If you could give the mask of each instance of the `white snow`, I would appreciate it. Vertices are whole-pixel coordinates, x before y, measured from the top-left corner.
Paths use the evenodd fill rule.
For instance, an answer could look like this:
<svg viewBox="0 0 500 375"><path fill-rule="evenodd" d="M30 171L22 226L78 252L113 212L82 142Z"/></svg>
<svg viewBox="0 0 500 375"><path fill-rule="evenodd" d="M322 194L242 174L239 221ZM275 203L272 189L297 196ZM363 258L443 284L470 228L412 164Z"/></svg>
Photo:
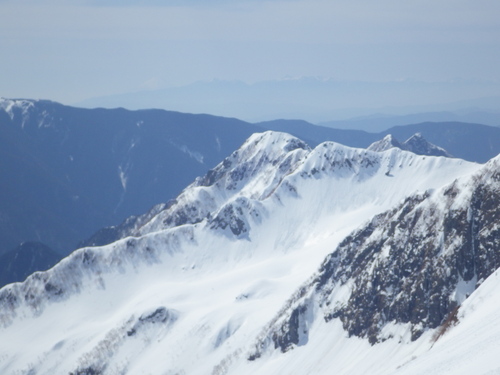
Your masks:
<svg viewBox="0 0 500 375"><path fill-rule="evenodd" d="M377 141L373 143L367 147L368 150L380 152L388 150L392 148L399 148L403 149L403 147L391 134L387 134L382 140Z"/></svg>
<svg viewBox="0 0 500 375"><path fill-rule="evenodd" d="M169 141L170 144L178 149L182 152L186 154L191 158L197 161L198 163L203 164L204 162L204 157L200 152L189 149L186 145L179 145L173 141Z"/></svg>
<svg viewBox="0 0 500 375"><path fill-rule="evenodd" d="M24 126L24 120L30 108L34 107L33 100L19 99L10 99L0 98L0 108L4 110L9 116L13 121L15 114L15 109L20 109L23 119L22 126ZM43 125L43 120L39 123Z"/></svg>
<svg viewBox="0 0 500 375"><path fill-rule="evenodd" d="M333 143L323 143L313 150L290 147L297 141L287 134L269 132L254 135L229 160L232 164L227 171L220 165L218 170L225 174L211 186L201 186L199 180L187 188L178 198L176 206L157 215L139 231L139 238L126 238L105 247L79 250L46 273L49 280L64 286L66 294L22 304L13 311L0 310L0 374L50 374L75 372L78 368L105 365L104 374L305 374L358 373L383 374L420 368L420 361L449 339L447 334L429 351L431 332L414 343L407 344L407 327L387 326L385 334L394 338L372 347L366 340L347 337L338 320L327 323L320 319L307 318L310 331L306 344L284 354L274 350L256 361L247 361L246 357L256 338L301 284L314 274L323 260L345 236L375 215L390 208L412 193L441 187L459 177L477 171L482 166L457 159L422 157L396 148L380 153L346 147ZM225 206L241 212L240 217L248 231L241 239L226 229L211 229L214 217L220 217ZM201 217L196 223L170 228L164 223L167 214L188 206L194 206ZM43 296L45 284L32 277L26 283L6 286L23 300L27 293ZM474 303L464 302L464 322L448 334L466 338L467 321L474 319ZM168 312L169 319L163 324L143 320L158 310ZM91 257L89 263L84 266L85 253ZM473 295L491 284L488 280ZM232 178L237 171L241 179ZM340 297L347 290L338 290ZM471 300L481 303L478 297Z"/></svg>
<svg viewBox="0 0 500 375"><path fill-rule="evenodd" d="M118 171L118 173L122 187L123 190L126 191L127 185L128 176L127 175L127 171L125 171L129 168L125 167L122 167L120 164Z"/></svg>

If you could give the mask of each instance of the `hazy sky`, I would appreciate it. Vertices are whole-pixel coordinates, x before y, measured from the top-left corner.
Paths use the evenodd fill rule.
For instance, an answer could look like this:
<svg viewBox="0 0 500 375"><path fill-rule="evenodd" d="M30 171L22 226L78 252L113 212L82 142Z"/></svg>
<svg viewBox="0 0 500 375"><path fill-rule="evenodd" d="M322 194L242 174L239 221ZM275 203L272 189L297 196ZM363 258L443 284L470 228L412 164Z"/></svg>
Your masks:
<svg viewBox="0 0 500 375"><path fill-rule="evenodd" d="M0 0L0 96L11 97L46 98L71 104L89 97L181 85L201 80L219 79L240 80L248 83L291 76L319 76L345 80L389 81L407 79L431 81L456 80L471 80L500 81L500 0L293 0L283 1L261 0L203 0L172 1L74 0Z"/></svg>

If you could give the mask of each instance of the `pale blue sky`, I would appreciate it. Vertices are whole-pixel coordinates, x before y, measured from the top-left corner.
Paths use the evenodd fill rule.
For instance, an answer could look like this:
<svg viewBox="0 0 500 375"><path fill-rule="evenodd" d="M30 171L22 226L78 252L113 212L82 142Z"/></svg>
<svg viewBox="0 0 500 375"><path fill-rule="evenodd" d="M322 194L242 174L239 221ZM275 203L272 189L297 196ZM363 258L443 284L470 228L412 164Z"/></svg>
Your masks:
<svg viewBox="0 0 500 375"><path fill-rule="evenodd" d="M469 80L500 81L500 2L496 0L380 0L290 0L286 1L256 0L181 1L43 0L0 0L0 96L11 97L47 98L71 104L90 97L189 84L196 81L214 79L241 80L248 83L292 76L318 76L346 80L387 81L407 79L428 81Z"/></svg>

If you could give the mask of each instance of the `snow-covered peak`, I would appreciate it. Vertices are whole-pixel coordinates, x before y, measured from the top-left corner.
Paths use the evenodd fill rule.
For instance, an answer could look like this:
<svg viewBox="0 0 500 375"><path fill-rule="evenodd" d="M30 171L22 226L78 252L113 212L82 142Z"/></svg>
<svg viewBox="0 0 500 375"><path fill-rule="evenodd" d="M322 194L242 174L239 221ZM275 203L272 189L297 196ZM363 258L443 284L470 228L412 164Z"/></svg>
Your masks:
<svg viewBox="0 0 500 375"><path fill-rule="evenodd" d="M231 190L237 189L242 184L248 184L250 180L261 177L263 169L273 168L291 154L297 154L301 155L310 151L310 148L301 140L286 133L269 131L262 133L255 133L238 149L212 170L208 172L204 178L197 179L194 185L203 186L210 186L218 182L225 183L224 187Z"/></svg>
<svg viewBox="0 0 500 375"><path fill-rule="evenodd" d="M224 203L237 198L237 196L262 200L275 190L285 176L293 171L304 157L310 152L310 148L302 141L286 133L268 131L268 132L254 134L238 149L207 173L204 177L198 178L159 214L133 234L144 234L188 223L196 223L213 215Z"/></svg>
<svg viewBox="0 0 500 375"><path fill-rule="evenodd" d="M316 179L333 177L341 180L362 182L377 176L392 177L397 175L406 189L425 188L429 178L422 176L422 183L411 178L404 179L403 174L434 174L436 170L449 162L437 159L426 159L394 147L384 152L377 152L349 147L333 142L324 142L312 150L302 140L285 133L270 131L254 134L239 148L204 176L197 179L161 212L129 235L141 235L188 223L193 224L214 216L219 208L225 204L240 197L261 201L284 192L293 192L301 180L312 177ZM380 196L375 197L378 188L369 194L360 194L358 202L385 199ZM383 189L394 192L390 199L401 196L396 190L400 188L391 184ZM458 168L465 164L473 165L460 160L453 162ZM445 182L448 176L446 172L437 180ZM352 201L342 201L335 204L352 204ZM381 181L379 186L383 186L389 181Z"/></svg>
<svg viewBox="0 0 500 375"><path fill-rule="evenodd" d="M404 148L399 141L390 134L388 134L381 140L375 142L370 145L367 149L369 150L378 152L385 151L392 148L396 147L397 148L404 149Z"/></svg>
<svg viewBox="0 0 500 375"><path fill-rule="evenodd" d="M185 224L194 224L216 217L222 206L228 213L234 211L235 207L224 207L232 201L242 202L248 199L261 201L271 197L280 197L280 194L292 194L301 180L311 177L315 179L333 177L341 180L362 182L377 176L392 177L397 176L406 189L428 188L428 174L434 175L436 170L444 168L445 164L453 163L458 168L465 164L470 164L460 160L452 162L436 159L426 159L396 148L381 152L352 148L332 142L324 142L312 150L302 140L285 133L269 131L254 134L239 148L204 176L197 179L190 185L174 200L165 205L159 213L148 214L149 220L139 220L138 224L129 227L123 234L137 236ZM378 195L379 189L371 189L370 194L360 193L355 200L356 204L364 204L370 200L387 202L391 201L396 202L396 197L402 197L397 190L402 188L394 184L385 185L390 181L383 180L377 186L394 193L386 201L387 194ZM412 178L404 179L405 174L422 175L420 180ZM354 204L352 200L336 202L337 206ZM448 174L441 172L441 176L435 181L446 181ZM245 202L244 207L250 207ZM354 192L358 189L351 187Z"/></svg>
<svg viewBox="0 0 500 375"><path fill-rule="evenodd" d="M373 143L366 149L373 151L380 152L388 150L392 148L400 148L398 149L409 151L418 155L439 156L452 157L452 155L442 148L435 145L427 141L420 133L416 133L405 141L406 142L401 143L390 134L386 135L383 139Z"/></svg>

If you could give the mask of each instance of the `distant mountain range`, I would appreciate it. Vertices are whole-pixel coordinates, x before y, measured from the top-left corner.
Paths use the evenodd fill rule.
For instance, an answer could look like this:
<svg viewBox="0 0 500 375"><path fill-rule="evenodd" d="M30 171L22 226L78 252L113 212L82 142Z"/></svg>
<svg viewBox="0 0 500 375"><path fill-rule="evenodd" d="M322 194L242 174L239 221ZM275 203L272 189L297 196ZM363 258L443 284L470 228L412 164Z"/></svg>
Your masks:
<svg viewBox="0 0 500 375"><path fill-rule="evenodd" d="M433 112L425 112L403 115L394 115L374 114L357 118L352 118L341 120L321 122L317 125L339 129L349 129L364 130L370 132L382 132L392 127L427 122L454 122L475 123L493 126L500 126L500 112L473 109L465 110Z"/></svg>
<svg viewBox="0 0 500 375"><path fill-rule="evenodd" d="M262 81L249 84L239 81L218 80L197 82L189 85L89 99L74 105L90 108L101 107L110 108L125 107L131 109L154 108L171 109L192 113L208 113L237 118L252 122L265 121L276 119L303 119L316 124L337 120L325 125L336 128L360 129L375 132L386 130L393 126L432 121L458 121L500 126L500 84L495 82L464 81L442 82L426 82L406 80L389 82L346 81L313 77L299 77L279 80Z"/></svg>

